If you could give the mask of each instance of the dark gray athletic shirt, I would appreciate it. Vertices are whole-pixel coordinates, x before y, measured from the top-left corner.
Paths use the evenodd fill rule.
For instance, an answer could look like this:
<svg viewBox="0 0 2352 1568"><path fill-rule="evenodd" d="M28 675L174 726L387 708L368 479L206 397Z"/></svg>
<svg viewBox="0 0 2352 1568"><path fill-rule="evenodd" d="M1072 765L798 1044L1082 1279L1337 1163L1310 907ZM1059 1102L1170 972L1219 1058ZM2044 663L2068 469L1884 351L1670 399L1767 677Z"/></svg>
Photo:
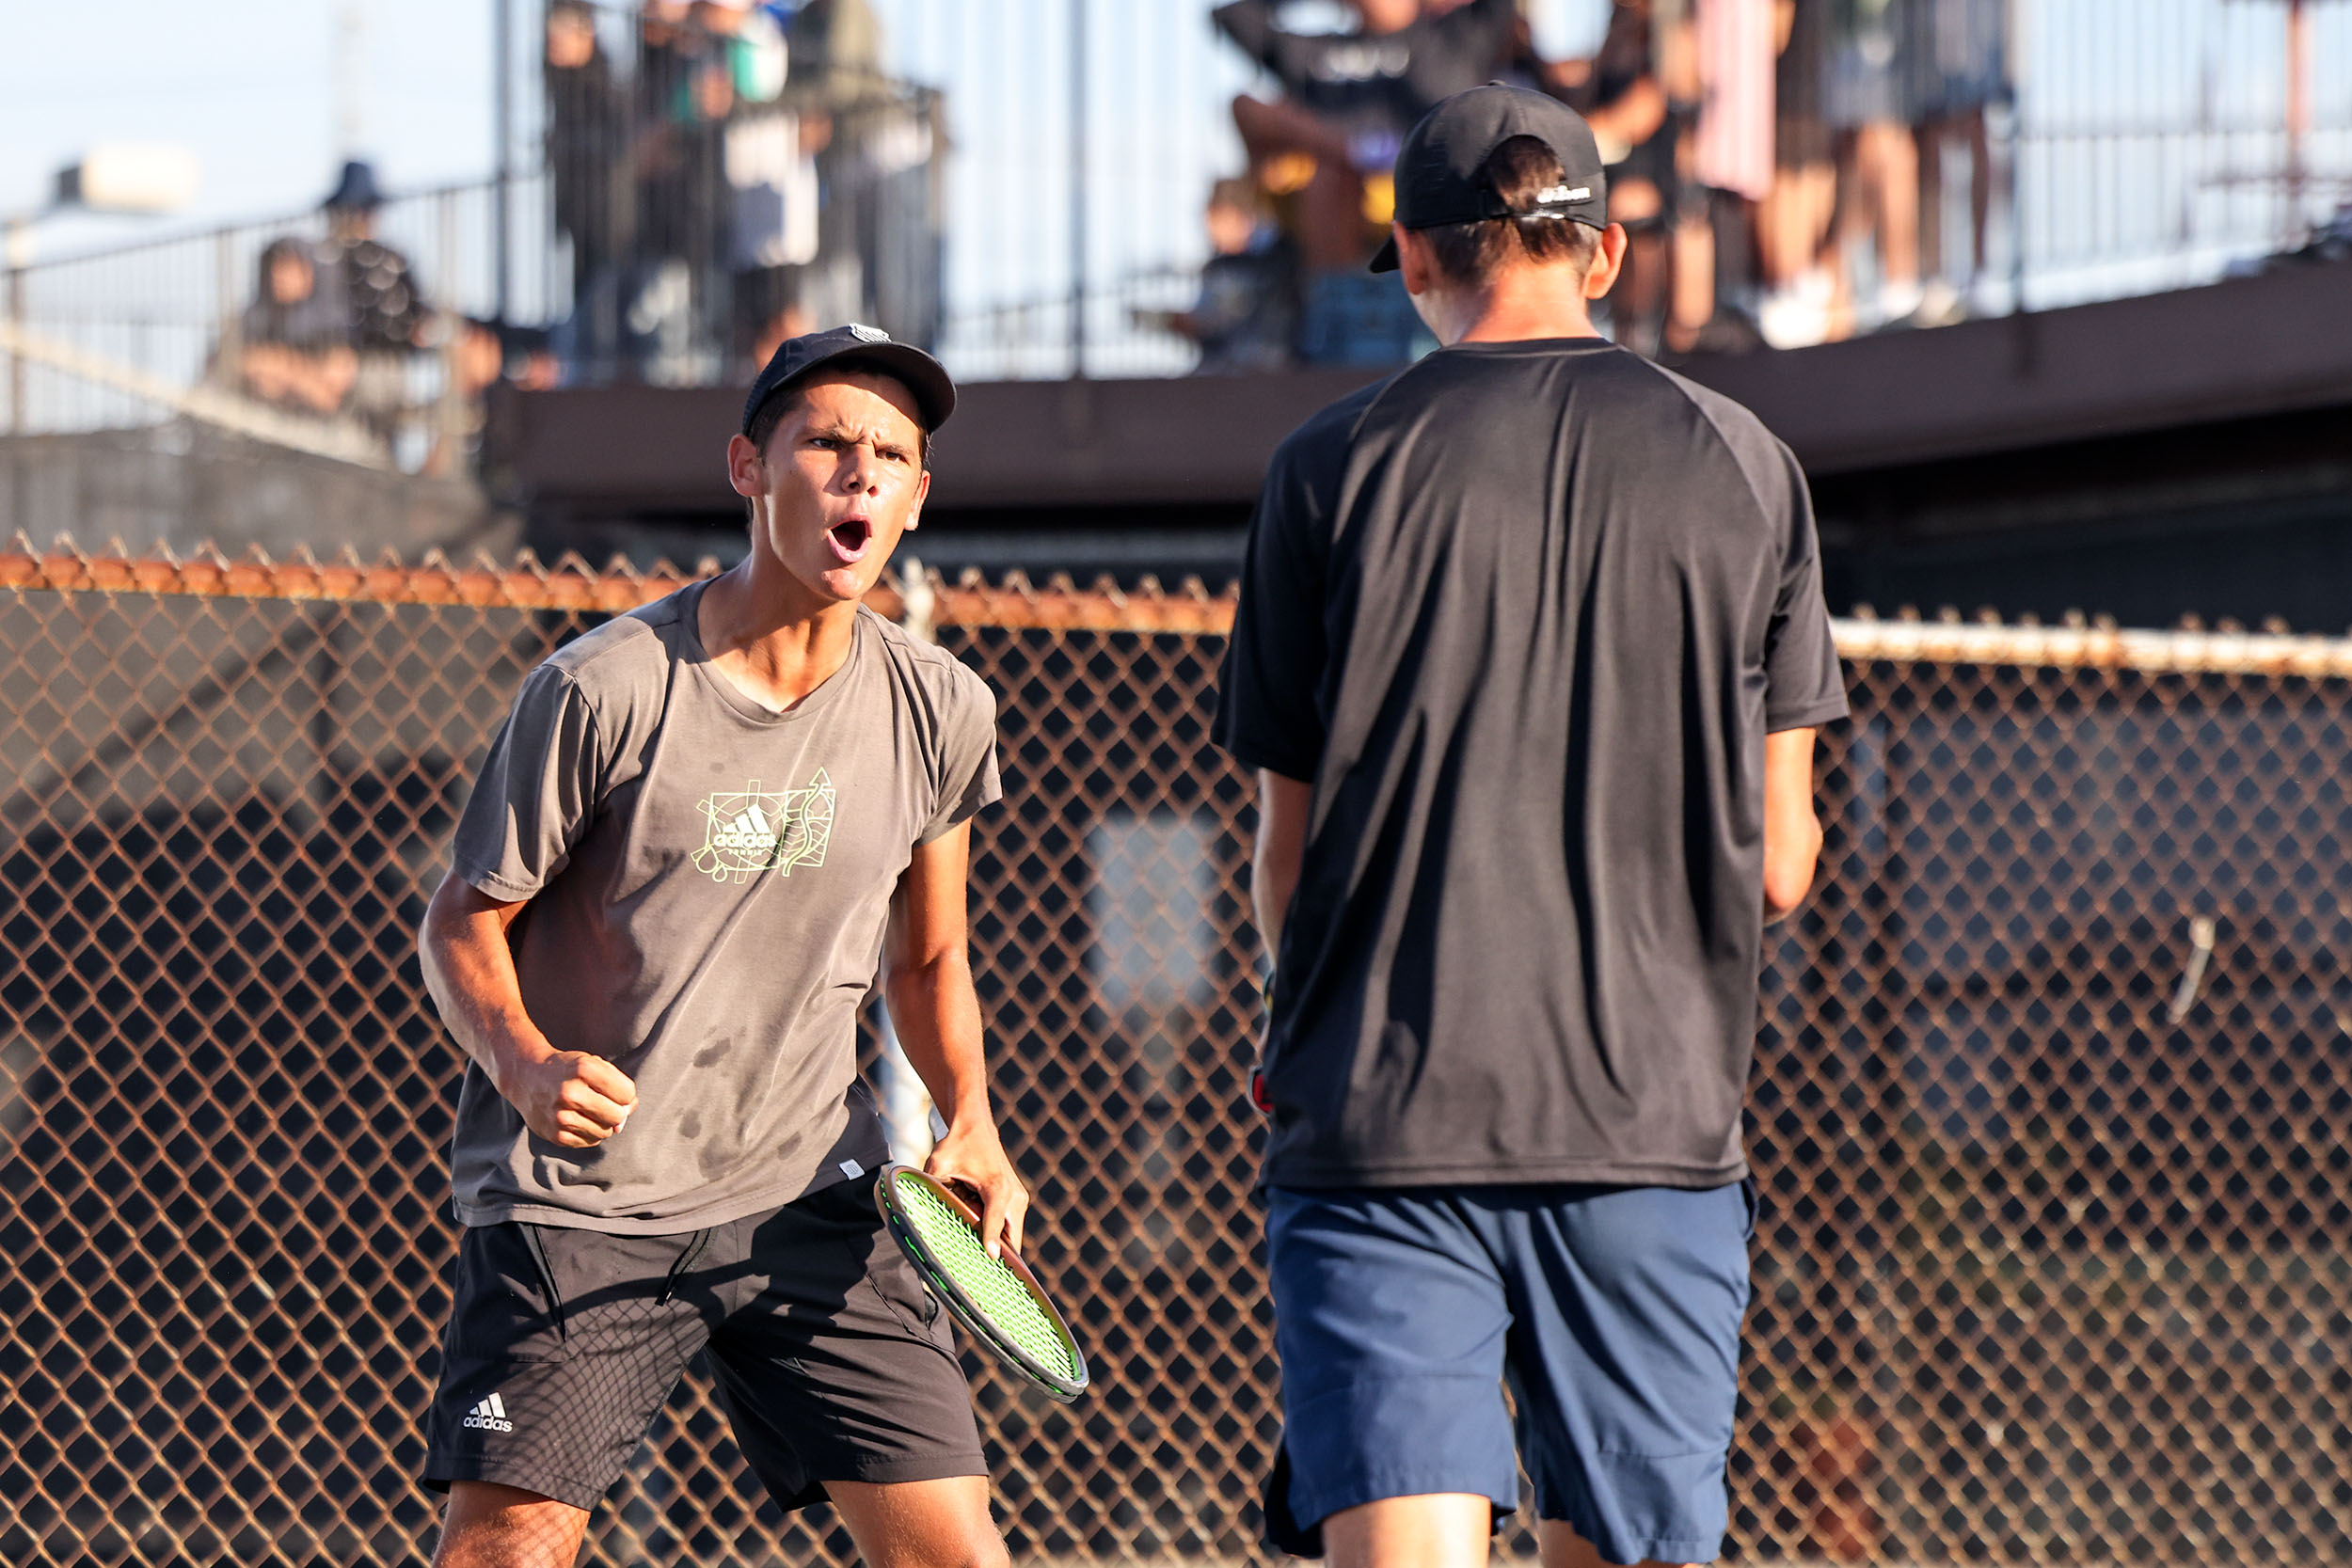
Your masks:
<svg viewBox="0 0 2352 1568"><path fill-rule="evenodd" d="M1744 1174L1740 1115L1753 1046L1761 930L1763 740L1767 731L1815 725L1846 713L1804 482L1788 451L1740 406L1595 338L1454 346L1326 409L1289 436L1273 458L1251 530L1215 737L1242 762L1313 784L1310 836L1284 932L1264 1068L1272 1106L1264 1180L1295 1187L1573 1181L1714 1186Z"/></svg>
<svg viewBox="0 0 2352 1568"><path fill-rule="evenodd" d="M527 903L509 934L527 1012L554 1046L608 1056L634 1079L639 1099L623 1129L594 1149L572 1149L536 1138L476 1065L465 1072L453 1148L456 1217L471 1226L514 1219L637 1235L690 1231L744 1217L876 1169L886 1156L879 1121L855 1072L855 1018L877 975L890 900L917 844L943 834L1000 795L989 688L951 657L861 609L845 665L787 713L766 710L712 668L696 631L699 583L580 637L531 672L489 752L454 839L454 873L494 899Z"/></svg>

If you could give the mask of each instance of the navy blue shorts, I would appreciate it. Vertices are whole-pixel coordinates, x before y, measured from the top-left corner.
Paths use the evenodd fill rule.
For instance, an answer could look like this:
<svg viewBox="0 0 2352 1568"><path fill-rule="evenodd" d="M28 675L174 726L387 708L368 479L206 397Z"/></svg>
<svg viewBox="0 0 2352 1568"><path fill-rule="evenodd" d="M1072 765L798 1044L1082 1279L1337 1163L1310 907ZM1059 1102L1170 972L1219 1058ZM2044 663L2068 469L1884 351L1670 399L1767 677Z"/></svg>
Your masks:
<svg viewBox="0 0 2352 1568"><path fill-rule="evenodd" d="M1745 1182L1707 1190L1554 1184L1380 1190L1273 1190L1267 1243L1282 1380L1288 1497L1269 1497L1268 1516L1310 1528L1337 1511L1382 1498L1437 1493L1483 1494L1505 1513L1518 1506L1518 1458L1523 1455L1541 1518L1566 1522L1612 1562L1707 1562L1718 1556L1728 1513L1724 1473L1734 1423L1740 1326L1748 1300L1754 1188Z"/></svg>

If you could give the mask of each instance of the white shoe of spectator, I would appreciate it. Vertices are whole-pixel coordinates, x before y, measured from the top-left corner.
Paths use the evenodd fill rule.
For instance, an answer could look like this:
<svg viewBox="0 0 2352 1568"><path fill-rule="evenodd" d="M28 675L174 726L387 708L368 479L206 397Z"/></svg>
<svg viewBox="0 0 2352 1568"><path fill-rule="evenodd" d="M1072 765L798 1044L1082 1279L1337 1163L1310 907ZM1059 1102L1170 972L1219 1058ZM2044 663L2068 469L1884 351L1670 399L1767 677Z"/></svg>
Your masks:
<svg viewBox="0 0 2352 1568"><path fill-rule="evenodd" d="M1877 325L1912 325L1912 319L1921 307L1925 294L1922 285L1914 280L1882 282L1878 292L1877 306Z"/></svg>
<svg viewBox="0 0 2352 1568"><path fill-rule="evenodd" d="M2008 314L2015 309L2014 291L2010 279L1986 273L1976 277L1966 293L1964 306L1973 318L1986 318Z"/></svg>
<svg viewBox="0 0 2352 1568"><path fill-rule="evenodd" d="M1826 271L1809 273L1764 296L1757 309L1757 327L1767 342L1776 348L1795 348L1819 344L1827 337L1834 284Z"/></svg>
<svg viewBox="0 0 2352 1568"><path fill-rule="evenodd" d="M1923 288L1920 301L1910 316L1913 324L1923 327L1953 325L1968 318L1971 313L1963 293L1947 280L1936 278L1929 281Z"/></svg>

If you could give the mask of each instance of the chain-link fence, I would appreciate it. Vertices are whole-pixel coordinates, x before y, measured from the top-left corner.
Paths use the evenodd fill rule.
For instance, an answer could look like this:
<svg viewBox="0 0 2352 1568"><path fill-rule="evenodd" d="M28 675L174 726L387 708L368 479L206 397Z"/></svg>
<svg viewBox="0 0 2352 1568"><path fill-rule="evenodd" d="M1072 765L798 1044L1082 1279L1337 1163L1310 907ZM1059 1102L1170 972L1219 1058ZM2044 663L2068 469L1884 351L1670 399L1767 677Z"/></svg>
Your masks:
<svg viewBox="0 0 2352 1568"><path fill-rule="evenodd" d="M1822 1560L2306 1562L2352 1560L2352 1157L2339 1132L2352 1113L2352 644L2296 639L1845 623L1856 713L1825 746L1823 886L1769 945L1750 1132L1764 1197L1734 1485L1733 1554ZM423 998L411 937L473 769L523 670L570 635L676 580L562 571L103 562L0 555L0 1560L25 1563L417 1561L429 1550L436 1508L414 1481L454 1247L443 1161L458 1063ZM1277 1409L1243 1084L1259 1012L1245 888L1248 784L1205 740L1226 599L933 582L913 606L999 693L1007 793L976 837L974 936L1003 1117L1040 1204L1033 1250L1096 1362L1096 1389L1065 1409L970 1358L1002 1514L1019 1560L1258 1561L1256 1497ZM820 1510L786 1519L762 1504L699 1377L674 1400L590 1531L594 1561L843 1562L849 1544Z"/></svg>

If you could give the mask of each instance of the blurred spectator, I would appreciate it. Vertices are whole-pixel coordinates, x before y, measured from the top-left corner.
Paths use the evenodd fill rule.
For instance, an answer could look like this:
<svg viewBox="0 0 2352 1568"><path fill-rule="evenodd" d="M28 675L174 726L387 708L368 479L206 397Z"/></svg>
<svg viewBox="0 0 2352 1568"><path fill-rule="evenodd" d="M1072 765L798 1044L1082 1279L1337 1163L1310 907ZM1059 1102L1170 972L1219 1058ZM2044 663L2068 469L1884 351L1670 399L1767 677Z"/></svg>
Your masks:
<svg viewBox="0 0 2352 1568"><path fill-rule="evenodd" d="M767 362L756 355L759 342L794 336L772 331L779 316L798 308L800 270L818 259L820 245L821 186L817 156L831 140L832 121L825 114L805 115L781 109L741 117L726 128L723 168L734 199L729 265L734 269L735 348L739 371L754 374Z"/></svg>
<svg viewBox="0 0 2352 1568"><path fill-rule="evenodd" d="M329 231L324 253L340 268L352 344L363 354L373 351L405 351L419 345L427 311L405 257L375 237L375 217L384 200L370 164L356 160L344 163L336 188L323 203Z"/></svg>
<svg viewBox="0 0 2352 1568"><path fill-rule="evenodd" d="M823 198L818 216L818 257L792 276L792 300L819 327L854 320L873 321L904 341L931 342L939 330L943 303L938 264L936 198L928 168L945 135L938 99L911 93L884 72L885 37L869 0L810 0L795 13L789 33L793 103L803 110L803 148L814 156Z"/></svg>
<svg viewBox="0 0 2352 1568"><path fill-rule="evenodd" d="M763 318L749 346L744 362L763 367L786 340L820 329L818 325L798 302L787 302Z"/></svg>
<svg viewBox="0 0 2352 1568"><path fill-rule="evenodd" d="M1698 103L1677 166L1687 170L1684 201L1675 229L1673 300L1664 335L1666 348L1678 353L1725 353L1749 351L1762 343L1751 318L1739 307L1755 277L1753 236L1757 207L1772 187L1776 30L1775 0L1696 0L1687 28Z"/></svg>
<svg viewBox="0 0 2352 1568"><path fill-rule="evenodd" d="M337 186L324 203L329 233L320 257L338 275L346 319L347 341L358 358L349 405L360 421L388 440L395 437L405 405L408 356L424 341L427 309L415 284L409 262L400 252L374 238L375 214L384 202L371 165L356 160L344 163Z"/></svg>
<svg viewBox="0 0 2352 1568"><path fill-rule="evenodd" d="M727 56L734 96L741 104L757 105L771 103L783 92L789 74L789 55L779 6L745 4L733 8L736 12L728 37Z"/></svg>
<svg viewBox="0 0 2352 1568"><path fill-rule="evenodd" d="M793 12L787 39L795 85L816 84L816 95L822 107L834 109L893 93L894 85L883 71L884 43L882 28L868 0L807 0Z"/></svg>
<svg viewBox="0 0 2352 1568"><path fill-rule="evenodd" d="M737 107L723 135L723 171L731 195L728 265L732 271L730 347L739 379L745 379L744 365L792 303L791 269L815 259L820 188L811 145L803 117L777 103L790 74L787 36L771 9L756 8L743 11L727 44Z"/></svg>
<svg viewBox="0 0 2352 1568"><path fill-rule="evenodd" d="M358 359L349 341L346 310L335 288L321 289L321 275L309 243L288 236L269 243L259 257L255 298L241 317L236 372L240 387L249 395L271 405L314 415L330 415L341 409L354 384Z"/></svg>
<svg viewBox="0 0 2352 1568"><path fill-rule="evenodd" d="M1295 248L1272 220L1254 183L1245 179L1224 179L1215 183L1204 216L1213 253L1201 269L1198 300L1190 309L1177 312L1136 312L1139 318L1193 341L1201 351L1195 373L1227 373L1284 369L1292 362L1297 314L1298 268Z"/></svg>
<svg viewBox="0 0 2352 1568"><path fill-rule="evenodd" d="M628 95L598 36L595 10L583 0L550 0L546 22L544 77L548 119L547 157L551 178L555 224L570 242L573 308L562 342L564 355L596 379L611 375L618 367L620 346L614 329L635 236L637 189L631 166L633 119Z"/></svg>
<svg viewBox="0 0 2352 1568"><path fill-rule="evenodd" d="M1839 182L1836 232L1839 253L1830 334L1840 338L1857 327L1909 320L1922 303L1918 221L1918 150L1913 128L1915 111L1908 51L1913 8L1902 0L1828 0L1823 116L1836 134ZM1878 284L1873 299L1858 304L1851 276L1858 243L1867 235L1874 241Z"/></svg>
<svg viewBox="0 0 2352 1568"><path fill-rule="evenodd" d="M1629 243L1621 276L1609 299L1611 328L1617 341L1643 353L1655 353L1661 345L1670 277L1668 238L1677 230L1684 181L1677 163L1681 130L1698 93L1695 53L1677 14L1661 17L1652 0L1614 0L1601 43L1591 58L1546 67L1542 84L1579 111L1593 127L1608 178L1609 216L1626 228Z"/></svg>
<svg viewBox="0 0 2352 1568"><path fill-rule="evenodd" d="M1279 0L1232 0L1211 12L1214 24L1278 79L1284 96L1273 103L1244 95L1234 101L1233 114L1257 182L1292 204L1292 228L1305 269L1300 342L1304 356L1314 363L1395 363L1407 357L1422 328L1396 281L1365 274L1361 267L1393 211L1391 171L1402 135L1437 101L1496 76L1509 62L1518 21L1513 0L1351 0L1358 30L1341 34L1302 34L1281 27Z"/></svg>
<svg viewBox="0 0 2352 1568"><path fill-rule="evenodd" d="M548 0L545 62L548 157L557 225L573 245L573 310L550 342L567 373L596 380L617 374L662 385L707 384L763 360L786 323L874 321L915 343L935 339L942 307L936 187L930 170L941 135L938 101L884 74L882 33L869 0L644 0L625 17L636 35L612 47L621 12L580 0Z"/></svg>
<svg viewBox="0 0 2352 1568"><path fill-rule="evenodd" d="M789 61L790 99L771 110L741 117L727 129L725 174L733 192L734 346L738 380L755 374L778 343L799 332L871 316L854 201L825 199L828 189L844 194L871 185L859 165L869 122L897 96L883 71L882 29L865 0L811 0L795 10L781 40ZM917 341L914 325L899 318L889 325Z"/></svg>
<svg viewBox="0 0 2352 1568"><path fill-rule="evenodd" d="M724 119L736 103L727 36L713 27L732 28L735 12L704 0L646 0L639 16L640 42L636 116L644 130L637 150L638 250L625 322L642 375L664 385L701 384L718 379L725 318L720 274L731 204L723 179L722 142Z"/></svg>
<svg viewBox="0 0 2352 1568"><path fill-rule="evenodd" d="M433 425L423 471L451 474L470 459L485 420L487 389L501 379L524 390L543 390L561 384L562 373L548 329L500 324L497 320L469 316L456 322L453 348L445 363L456 394L453 405L444 405Z"/></svg>
<svg viewBox="0 0 2352 1568"><path fill-rule="evenodd" d="M1912 77L1919 171L1919 236L1930 277L1917 318L1925 325L1959 320L1985 273L1987 230L1995 177L1985 118L1988 106L2008 101L2007 0L1912 0ZM1969 269L1955 287L1948 277L1942 223L1948 153L1957 147L1967 159L1970 225Z"/></svg>
<svg viewBox="0 0 2352 1568"><path fill-rule="evenodd" d="M1781 348L1820 342L1827 333L1835 287L1826 252L1837 195L1836 144L1822 110L1828 0L1779 0L1772 184L1758 214L1762 277L1768 291L1757 314L1766 341Z"/></svg>

